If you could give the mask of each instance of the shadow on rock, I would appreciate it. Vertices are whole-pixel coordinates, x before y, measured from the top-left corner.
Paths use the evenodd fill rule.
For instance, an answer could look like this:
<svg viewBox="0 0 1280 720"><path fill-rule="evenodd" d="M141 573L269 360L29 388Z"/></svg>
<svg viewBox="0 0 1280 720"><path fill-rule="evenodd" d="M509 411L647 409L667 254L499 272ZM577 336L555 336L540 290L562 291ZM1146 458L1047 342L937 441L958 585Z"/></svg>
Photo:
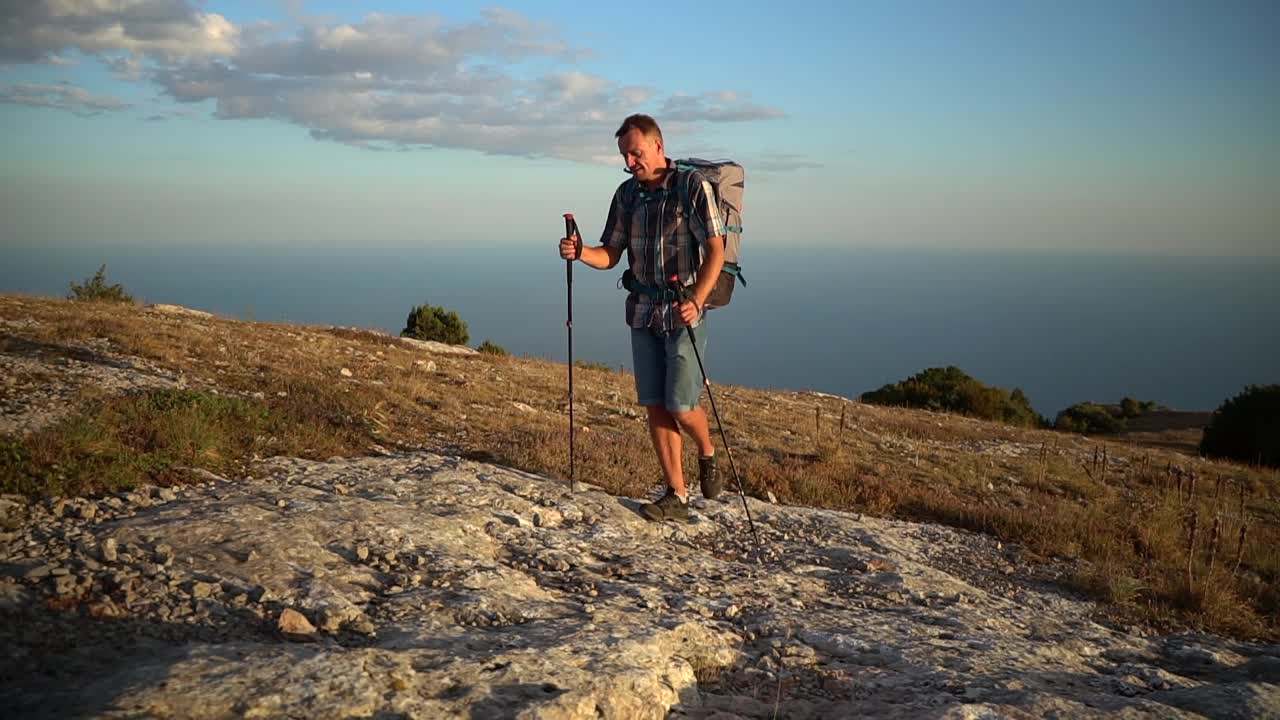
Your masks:
<svg viewBox="0 0 1280 720"><path fill-rule="evenodd" d="M495 687L489 696L475 704L470 711L469 717L473 720L495 720L514 717L527 707L555 698L566 691L549 682L541 684L515 684Z"/></svg>

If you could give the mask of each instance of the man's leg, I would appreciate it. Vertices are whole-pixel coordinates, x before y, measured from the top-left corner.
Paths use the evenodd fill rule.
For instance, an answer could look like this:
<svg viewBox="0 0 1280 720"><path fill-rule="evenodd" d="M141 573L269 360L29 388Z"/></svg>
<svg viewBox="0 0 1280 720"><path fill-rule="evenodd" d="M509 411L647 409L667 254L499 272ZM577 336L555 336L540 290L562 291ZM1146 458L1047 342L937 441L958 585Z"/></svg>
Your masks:
<svg viewBox="0 0 1280 720"><path fill-rule="evenodd" d="M720 493L724 485L719 478L714 457L715 450L712 442L706 413L699 401L704 385L704 378L697 359L699 353L705 354L707 330L705 321L698 329L696 336L699 348L695 353L693 341L695 334L686 330L669 341L666 350L666 355L668 374L666 392L666 405L684 432L688 433L696 444L699 453L698 468L698 477L701 493L707 500L714 500Z"/></svg>
<svg viewBox="0 0 1280 720"><path fill-rule="evenodd" d="M695 442L702 458L714 455L714 446L711 439L706 412L700 404L700 397L705 383L697 358L699 353L705 355L707 340L707 324L705 320L695 331L699 347L696 353L689 330L682 330L666 339L665 347L666 383L663 391L666 405L679 425Z"/></svg>
<svg viewBox="0 0 1280 720"><path fill-rule="evenodd" d="M666 338L654 335L645 329L632 329L632 350L638 402L646 407L651 440L658 458L666 485L683 498L688 496L684 485L681 464L681 445L680 428L675 419L665 406L665 388L667 383Z"/></svg>
<svg viewBox="0 0 1280 720"><path fill-rule="evenodd" d="M681 443L680 428L675 419L665 406L664 391L667 370L665 361L664 338L656 337L647 330L632 330L632 344L638 401L646 407L651 438L668 490L659 500L639 506L639 512L646 519L657 522L670 520L688 523L688 494L684 484L681 466Z"/></svg>
<svg viewBox="0 0 1280 720"><path fill-rule="evenodd" d="M681 449L682 443L680 429L675 416L663 406L664 405L646 405L648 416L648 423L652 442L659 460L666 484L682 497L687 497L682 470Z"/></svg>
<svg viewBox="0 0 1280 720"><path fill-rule="evenodd" d="M681 429L690 435L698 447L701 457L711 457L714 453L714 446L712 442L706 413L703 407L699 406L689 411L672 414Z"/></svg>

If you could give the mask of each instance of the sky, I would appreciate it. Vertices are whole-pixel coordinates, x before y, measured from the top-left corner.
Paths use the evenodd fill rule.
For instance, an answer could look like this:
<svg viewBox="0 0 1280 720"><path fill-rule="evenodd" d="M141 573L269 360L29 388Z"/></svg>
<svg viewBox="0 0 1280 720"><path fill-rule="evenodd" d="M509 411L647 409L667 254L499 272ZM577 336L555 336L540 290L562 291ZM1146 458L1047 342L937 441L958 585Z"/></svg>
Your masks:
<svg viewBox="0 0 1280 720"><path fill-rule="evenodd" d="M1280 256L1280 2L1170 0L811 2L482 3L133 0L4 0L0 13L0 242L13 247L128 245L323 248L455 246L497 251L510 244L554 241L563 229L560 214L573 211L588 237L599 231L613 188L625 178L613 135L623 116L650 112L663 127L669 157L732 157L748 169L743 241L807 247L859 246L1215 256Z"/></svg>

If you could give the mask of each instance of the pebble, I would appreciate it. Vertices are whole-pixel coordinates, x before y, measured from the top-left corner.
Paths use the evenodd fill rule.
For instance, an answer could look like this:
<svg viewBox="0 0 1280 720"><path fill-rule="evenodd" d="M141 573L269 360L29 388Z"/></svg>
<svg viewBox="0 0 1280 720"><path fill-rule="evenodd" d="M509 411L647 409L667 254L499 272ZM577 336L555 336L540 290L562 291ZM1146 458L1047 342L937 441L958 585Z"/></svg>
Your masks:
<svg viewBox="0 0 1280 720"><path fill-rule="evenodd" d="M285 608L278 619L277 628L285 635L305 636L316 633L316 628L303 614L292 608Z"/></svg>
<svg viewBox="0 0 1280 720"><path fill-rule="evenodd" d="M200 599L213 597L221 588L217 584L205 582L194 582L191 588L191 593L193 597Z"/></svg>

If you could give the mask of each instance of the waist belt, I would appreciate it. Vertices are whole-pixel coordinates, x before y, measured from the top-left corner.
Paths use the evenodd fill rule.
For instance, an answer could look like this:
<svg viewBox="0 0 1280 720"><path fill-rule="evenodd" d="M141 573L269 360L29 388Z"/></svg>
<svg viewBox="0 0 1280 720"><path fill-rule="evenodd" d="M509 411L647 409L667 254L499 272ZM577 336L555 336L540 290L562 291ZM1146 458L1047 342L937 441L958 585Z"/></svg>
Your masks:
<svg viewBox="0 0 1280 720"><path fill-rule="evenodd" d="M659 303L674 302L679 299L679 294L671 288L648 286L636 280L632 271L628 268L623 274L619 281L619 287L633 293L644 295Z"/></svg>

